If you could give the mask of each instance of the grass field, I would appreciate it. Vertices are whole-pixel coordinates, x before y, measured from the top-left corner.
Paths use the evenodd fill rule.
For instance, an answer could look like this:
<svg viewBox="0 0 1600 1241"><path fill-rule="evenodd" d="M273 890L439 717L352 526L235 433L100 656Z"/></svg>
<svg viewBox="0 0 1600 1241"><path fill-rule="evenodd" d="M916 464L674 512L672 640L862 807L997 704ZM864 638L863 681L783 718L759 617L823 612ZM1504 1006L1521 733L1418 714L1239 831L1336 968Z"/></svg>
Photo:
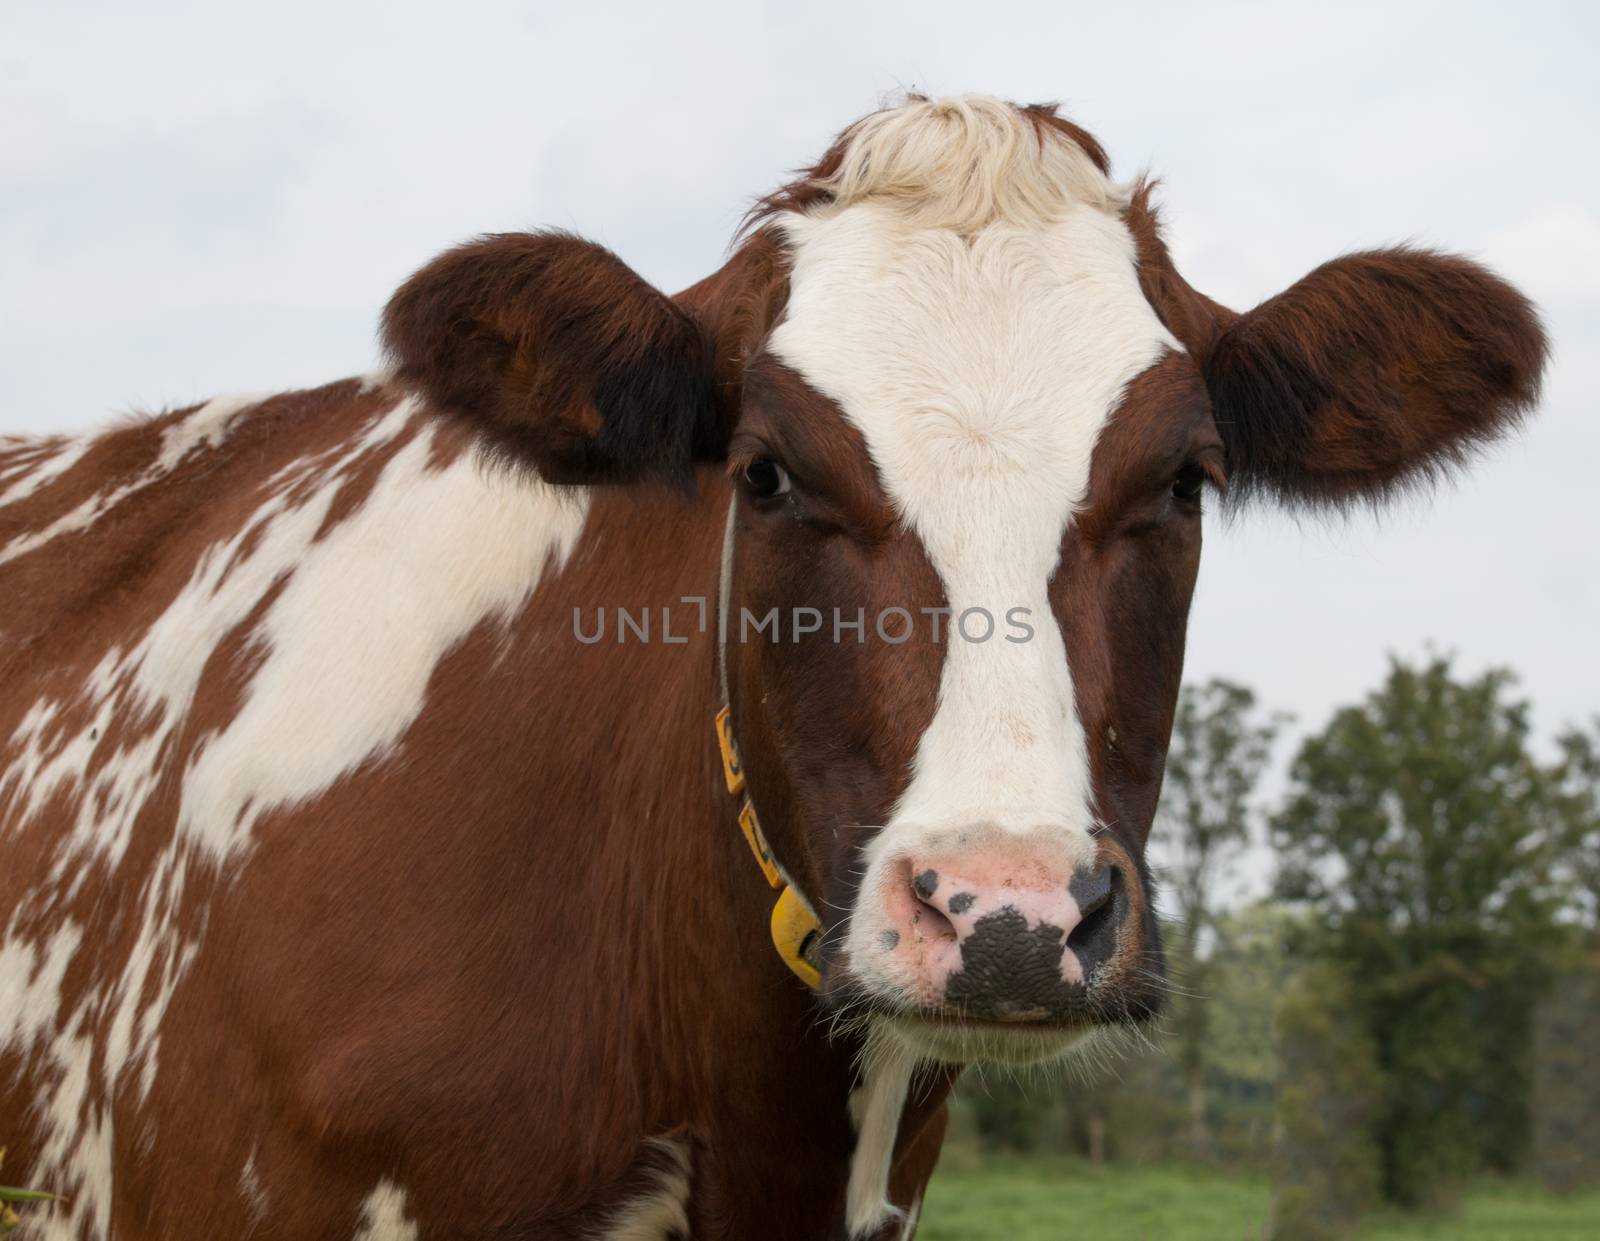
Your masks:
<svg viewBox="0 0 1600 1241"><path fill-rule="evenodd" d="M1258 1241L1270 1194L1265 1179L1172 1167L1091 1169L1073 1162L1040 1160L997 1163L974 1169L946 1167L933 1178L922 1215L918 1241L1057 1241L1093 1238L1097 1241ZM1562 1199L1519 1185L1489 1185L1469 1194L1460 1215L1438 1220L1375 1218L1361 1231L1361 1241L1593 1241L1600 1238L1600 1192Z"/></svg>

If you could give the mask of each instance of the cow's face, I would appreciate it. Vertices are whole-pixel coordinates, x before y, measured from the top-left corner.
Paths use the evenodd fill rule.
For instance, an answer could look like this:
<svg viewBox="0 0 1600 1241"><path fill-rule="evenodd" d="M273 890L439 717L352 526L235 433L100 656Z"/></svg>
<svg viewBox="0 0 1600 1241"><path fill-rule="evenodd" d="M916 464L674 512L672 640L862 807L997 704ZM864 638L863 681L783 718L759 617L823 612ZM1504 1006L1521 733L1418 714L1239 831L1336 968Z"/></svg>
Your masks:
<svg viewBox="0 0 1600 1241"><path fill-rule="evenodd" d="M973 237L906 226L870 203L823 218L786 220L787 309L750 364L730 460L738 486L730 617L730 692L751 786L771 839L828 928L824 982L830 999L906 1014L900 1024L927 1050L962 1058L976 1038L1037 1048L1085 1020L1147 1014L1157 1001L1161 959L1142 860L1181 672L1185 623L1198 564L1204 484L1224 480L1223 451L1199 372L1139 288L1132 235L1116 215L1087 209L1043 228L994 224Z"/></svg>
<svg viewBox="0 0 1600 1241"><path fill-rule="evenodd" d="M1445 464L1505 427L1535 397L1544 341L1527 302L1480 267L1420 251L1391 251L1338 259L1242 317L1193 292L1173 270L1141 197L1118 192L1092 139L1048 114L982 100L907 104L849 130L813 173L774 199L761 227L721 272L672 302L600 249L561 235L493 237L445 256L409 281L388 308L385 333L401 373L442 406L474 418L501 448L558 482L632 482L656 473L686 479L695 461L724 461L734 481L730 515L726 685L750 790L779 863L824 924L824 1002L883 1021L924 1054L952 1059L1047 1056L1094 1026L1139 1019L1159 1004L1162 967L1143 848L1159 793L1209 492L1253 488L1299 503L1369 498Z"/></svg>

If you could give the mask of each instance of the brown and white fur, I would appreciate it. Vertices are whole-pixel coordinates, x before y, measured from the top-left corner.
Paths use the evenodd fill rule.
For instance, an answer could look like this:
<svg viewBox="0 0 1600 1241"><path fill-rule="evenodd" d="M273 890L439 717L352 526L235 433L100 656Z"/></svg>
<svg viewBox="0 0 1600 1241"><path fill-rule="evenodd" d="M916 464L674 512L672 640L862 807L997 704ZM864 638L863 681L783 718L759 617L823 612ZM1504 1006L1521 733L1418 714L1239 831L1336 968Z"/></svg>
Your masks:
<svg viewBox="0 0 1600 1241"><path fill-rule="evenodd" d="M1458 463L1535 401L1545 342L1527 301L1475 264L1415 249L1338 258L1244 315L1193 292L1168 260L1145 186L1114 183L1098 143L1048 108L911 98L849 128L815 167L762 202L723 269L671 299L598 247L561 233L488 236L438 258L401 287L384 318L392 373L306 392L216 401L74 439L0 440L0 1130L9 1175L68 1199L32 1212L21 1236L48 1238L845 1238L909 1236L943 1135L945 1093L966 1061L1054 1057L1159 1008L1162 972L1143 846L1159 789L1200 550L1202 489L1310 505L1364 501ZM772 894L746 850L712 736L721 661L749 792L782 873L823 926L819 995L790 975L766 939ZM577 641L573 617L621 607L687 617L725 593L733 614L864 614L866 631L728 637L703 622L682 641ZM1015 608L1032 636L971 641L952 627ZM897 608L917 623L904 641L881 640L871 619Z"/></svg>

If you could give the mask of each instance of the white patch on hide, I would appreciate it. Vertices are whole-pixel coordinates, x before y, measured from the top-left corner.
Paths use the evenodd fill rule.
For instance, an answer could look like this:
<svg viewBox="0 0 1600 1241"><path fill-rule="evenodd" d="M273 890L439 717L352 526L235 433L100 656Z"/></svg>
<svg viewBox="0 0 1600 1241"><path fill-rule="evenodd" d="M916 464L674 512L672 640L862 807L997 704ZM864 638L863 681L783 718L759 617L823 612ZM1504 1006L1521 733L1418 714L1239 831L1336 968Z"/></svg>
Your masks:
<svg viewBox="0 0 1600 1241"><path fill-rule="evenodd" d="M616 1211L598 1235L596 1241L670 1241L674 1238L687 1238L689 1226L687 1209L690 1187L690 1156L686 1143L674 1140L656 1139L645 1144L662 1155L665 1164L651 1172L650 1186Z"/></svg>
<svg viewBox="0 0 1600 1241"><path fill-rule="evenodd" d="M95 494L42 529L18 536L0 550L0 565L32 552L61 536L89 528L130 496L163 479L193 450L220 445L237 414L263 400L260 395L233 395L217 398L164 429L156 461L132 480ZM80 456L93 443L92 437L86 437L75 446Z"/></svg>
<svg viewBox="0 0 1600 1241"><path fill-rule="evenodd" d="M0 480L8 483L6 490L0 492L0 508L17 503L35 494L50 482L64 474L79 461L92 445L92 437L78 437L63 441L54 451L31 457L26 463L7 470L0 476Z"/></svg>
<svg viewBox="0 0 1600 1241"><path fill-rule="evenodd" d="M366 498L318 538L340 490L363 458L407 431L417 406L407 397L341 447L300 459L267 481L266 499L244 523L197 557L187 582L150 629L105 652L73 698L35 700L8 739L0 782L0 849L62 796L69 800L46 882L16 898L0 939L0 1046L29 1046L38 1070L42 1141L29 1175L72 1200L36 1216L45 1238L105 1237L112 1203L110 1111L88 1101L108 1098L135 1072L136 1099L147 1099L157 1077L162 1021L203 943L204 920L179 917L190 885L242 864L262 814L315 796L361 765L385 760L422 710L432 671L480 624L508 623L548 572L567 560L583 529L589 495L485 467L471 452L441 466L430 463L435 429L423 428L385 463ZM19 918L67 911L88 885L116 885L140 817L161 779L184 760L178 822L136 889L118 893L137 932L126 956L94 958L96 977L68 1013L62 1009L61 978L88 947L70 922L42 946L21 937ZM278 593L248 637L259 660L234 715L180 757L170 751L188 721L212 657L275 589ZM220 443L245 401L214 402L165 430L154 467L24 541L37 548L68 528L81 528L200 449ZM382 1185L369 1200L366 1238L405 1241L417 1231L403 1219L399 1190ZM68 712L82 723L63 735L55 725Z"/></svg>
<svg viewBox="0 0 1600 1241"><path fill-rule="evenodd" d="M417 1241L419 1233L417 1224L407 1218L405 1207L405 1193L399 1186L383 1179L364 1201L357 1231L352 1241Z"/></svg>

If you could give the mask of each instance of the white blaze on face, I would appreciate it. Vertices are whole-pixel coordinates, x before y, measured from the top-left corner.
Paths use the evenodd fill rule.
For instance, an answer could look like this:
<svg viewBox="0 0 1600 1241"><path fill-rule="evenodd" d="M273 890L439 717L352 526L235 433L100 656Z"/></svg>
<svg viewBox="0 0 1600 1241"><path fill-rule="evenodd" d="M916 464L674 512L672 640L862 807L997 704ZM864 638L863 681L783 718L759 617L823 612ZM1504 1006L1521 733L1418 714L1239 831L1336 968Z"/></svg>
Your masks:
<svg viewBox="0 0 1600 1241"><path fill-rule="evenodd" d="M983 609L995 622L987 642L948 632L936 713L919 743L911 784L868 852L869 866L847 944L853 970L870 986L897 994L905 982L869 948L891 927L875 894L901 859L954 848L956 833L1048 834L1081 865L1092 857L1090 772L1069 661L1047 594L1065 533L1086 493L1094 444L1129 382L1176 345L1138 288L1133 239L1119 216L1090 205L1067 205L1057 218L1027 223L997 221L973 235L909 226L892 207L868 201L823 218L785 217L793 264L787 316L768 342L770 351L834 401L861 431L884 488L922 544L942 583L953 626L967 609ZM1026 608L1032 640L1007 642L1007 612ZM966 632L980 638L989 622L973 612Z"/></svg>

